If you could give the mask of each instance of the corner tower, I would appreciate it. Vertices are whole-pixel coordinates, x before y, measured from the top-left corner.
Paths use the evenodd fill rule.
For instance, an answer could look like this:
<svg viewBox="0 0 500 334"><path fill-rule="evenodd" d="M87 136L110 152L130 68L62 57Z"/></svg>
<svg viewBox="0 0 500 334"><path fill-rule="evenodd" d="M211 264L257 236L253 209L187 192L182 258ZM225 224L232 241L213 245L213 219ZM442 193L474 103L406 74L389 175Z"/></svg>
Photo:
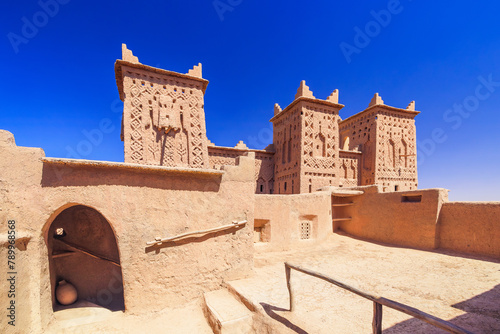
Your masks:
<svg viewBox="0 0 500 334"><path fill-rule="evenodd" d="M274 117L270 120L273 124L273 142L275 150L275 166L274 193L287 194L294 194L311 192L322 186L333 185L338 185L339 137L339 112L344 106L338 103L338 90L334 91L326 100L316 99L306 84L302 81L293 102L283 110L276 103L274 113Z"/></svg>
<svg viewBox="0 0 500 334"><path fill-rule="evenodd" d="M122 48L122 60L117 60L115 64L116 81L121 99L124 103L124 107L122 123L122 139L124 143L125 162L154 165L200 168L209 168L204 107L204 94L209 81L202 78L201 63L186 74L177 73L143 65L123 43Z"/></svg>
<svg viewBox="0 0 500 334"><path fill-rule="evenodd" d="M369 185L376 184L381 185L384 192L392 191L413 190L418 188L416 146L416 137L415 116L421 112L415 111L415 101L411 102L406 109L398 108L386 105L377 92L372 99L367 109L340 122L341 144L344 150L358 150L362 152L362 161L360 169L360 180L359 185Z"/></svg>

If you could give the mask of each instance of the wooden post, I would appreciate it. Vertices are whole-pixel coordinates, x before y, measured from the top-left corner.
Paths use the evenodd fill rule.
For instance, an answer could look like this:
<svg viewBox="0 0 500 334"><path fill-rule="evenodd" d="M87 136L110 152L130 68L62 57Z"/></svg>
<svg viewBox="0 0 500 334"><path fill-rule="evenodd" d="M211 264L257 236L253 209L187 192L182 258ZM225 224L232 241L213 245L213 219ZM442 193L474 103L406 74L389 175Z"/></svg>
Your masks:
<svg viewBox="0 0 500 334"><path fill-rule="evenodd" d="M293 309L293 300L291 286L290 277L291 279L291 269L285 262L285 269L287 286L289 294L290 307L289 310L292 311Z"/></svg>
<svg viewBox="0 0 500 334"><path fill-rule="evenodd" d="M382 332L382 304L380 304L374 301L373 304L373 312L374 310L373 316L373 320L372 324L373 334L381 334Z"/></svg>

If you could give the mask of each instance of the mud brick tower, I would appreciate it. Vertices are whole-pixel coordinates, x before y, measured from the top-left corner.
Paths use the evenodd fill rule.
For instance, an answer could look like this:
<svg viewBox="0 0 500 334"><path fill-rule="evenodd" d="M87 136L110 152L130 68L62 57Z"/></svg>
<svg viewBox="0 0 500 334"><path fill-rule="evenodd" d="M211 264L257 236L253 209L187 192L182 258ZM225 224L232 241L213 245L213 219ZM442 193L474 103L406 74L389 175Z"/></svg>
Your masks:
<svg viewBox="0 0 500 334"><path fill-rule="evenodd" d="M382 186L384 191L414 190L418 187L416 157L416 131L414 118L419 112L415 110L415 101L411 102L405 110L385 105L381 97L376 93L367 109L340 122L340 137L344 152L355 150L362 152L359 185L367 185L378 184Z"/></svg>
<svg viewBox="0 0 500 334"><path fill-rule="evenodd" d="M275 153L275 193L286 194L294 194L310 192L322 186L333 185L339 185L338 175L339 161L339 112L344 106L338 103L338 90L334 91L326 100L316 99L306 84L302 81L293 102L283 110L276 104L273 119L273 133Z"/></svg>
<svg viewBox="0 0 500 334"><path fill-rule="evenodd" d="M125 150L125 162L140 164L190 168L219 169L223 166L235 166L239 156L255 155L255 192L261 194L296 194L313 192L326 186L351 187L370 185L381 185L383 192L414 190L418 187L416 159L416 131L414 118L418 113L413 100L406 109L387 106L377 92L370 102L368 108L344 120L338 114L345 105L339 104L339 91L335 90L326 100L317 99L304 81L301 82L293 102L282 110L277 103L274 108L274 115L270 120L273 124L273 144L262 150L250 149L241 141L234 147L222 147L210 142L206 135L204 96L208 81L202 78L201 63L185 74L173 72L144 65L123 44L122 58L115 63L116 79L121 98L124 103L122 134Z"/></svg>
<svg viewBox="0 0 500 334"><path fill-rule="evenodd" d="M201 63L186 74L177 73L140 64L137 58L123 44L122 49L123 58L115 63L116 79L122 101L124 101L124 107L122 127L122 139L125 145L125 162L176 167L208 168L208 156L204 107L204 95L208 81L202 78Z"/></svg>

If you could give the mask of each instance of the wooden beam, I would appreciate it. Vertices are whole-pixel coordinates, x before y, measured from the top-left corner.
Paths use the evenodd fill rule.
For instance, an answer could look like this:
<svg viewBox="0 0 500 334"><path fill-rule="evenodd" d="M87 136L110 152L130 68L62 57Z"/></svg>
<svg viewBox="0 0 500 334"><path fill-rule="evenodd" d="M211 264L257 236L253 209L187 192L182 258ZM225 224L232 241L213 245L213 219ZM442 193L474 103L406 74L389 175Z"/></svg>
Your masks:
<svg viewBox="0 0 500 334"><path fill-rule="evenodd" d="M97 254L91 251L80 246L67 241L60 238L54 238L54 240L56 240L77 251L92 257L95 258L110 262L115 265L120 267L120 263L119 263L112 259L106 257L102 255Z"/></svg>
<svg viewBox="0 0 500 334"><path fill-rule="evenodd" d="M65 251L67 252L63 252L50 255L53 257L51 258L57 258L64 257L75 254L75 252L71 251Z"/></svg>
<svg viewBox="0 0 500 334"><path fill-rule="evenodd" d="M333 220L332 218L333 222L342 221L348 221L352 220L352 217L347 217L345 218L333 218Z"/></svg>

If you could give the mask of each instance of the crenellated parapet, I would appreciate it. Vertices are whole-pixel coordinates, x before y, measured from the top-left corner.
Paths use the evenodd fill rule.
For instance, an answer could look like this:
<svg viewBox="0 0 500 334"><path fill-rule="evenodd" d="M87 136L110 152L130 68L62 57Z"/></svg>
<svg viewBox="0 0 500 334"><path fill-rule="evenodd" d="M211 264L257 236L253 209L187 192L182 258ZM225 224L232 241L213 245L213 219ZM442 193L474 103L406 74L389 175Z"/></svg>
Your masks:
<svg viewBox="0 0 500 334"><path fill-rule="evenodd" d="M122 138L125 148L125 162L154 165L208 168L208 157L204 108L204 95L208 81L202 78L201 63L185 74L168 71L144 65L123 44L122 51L122 60L117 60L115 64L116 79L121 99L124 103Z"/></svg>
<svg viewBox="0 0 500 334"><path fill-rule="evenodd" d="M309 192L326 185L338 185L339 149L338 140L339 142L338 123L340 119L339 112L344 106L338 103L339 94L337 89L325 100L317 99L305 82L301 81L293 102L283 110L275 106L275 114L271 121L273 125L273 142L275 149L275 192L285 194Z"/></svg>
<svg viewBox="0 0 500 334"><path fill-rule="evenodd" d="M415 110L415 101L412 101L406 109L398 108L386 105L377 92L372 99L367 109L340 122L340 135L341 145L344 150L356 150L362 152L360 171L360 185L367 185L378 184L382 186L383 191L414 190L418 188L416 157L416 131L414 117L420 113Z"/></svg>
<svg viewBox="0 0 500 334"><path fill-rule="evenodd" d="M405 109L388 106L376 92L366 109L342 121L339 112L345 106L339 103L339 90L335 89L326 99L318 99L305 81L301 81L293 101L284 109L276 102L271 120L273 124L273 138L272 149L254 150L241 141L234 147L220 147L210 142L206 135L204 96L208 81L202 78L202 64L196 65L185 74L165 70L143 65L133 53L123 44L121 60L117 60L115 65L116 77L120 97L124 102L122 138L125 149L125 162L153 165L218 169L225 165L235 165L239 157L255 153L255 171L256 193L294 194L311 192L326 186L339 186L346 187L378 184L384 191L415 190L418 186L416 156L416 133L414 117L420 112L415 110L415 101L410 102Z"/></svg>

